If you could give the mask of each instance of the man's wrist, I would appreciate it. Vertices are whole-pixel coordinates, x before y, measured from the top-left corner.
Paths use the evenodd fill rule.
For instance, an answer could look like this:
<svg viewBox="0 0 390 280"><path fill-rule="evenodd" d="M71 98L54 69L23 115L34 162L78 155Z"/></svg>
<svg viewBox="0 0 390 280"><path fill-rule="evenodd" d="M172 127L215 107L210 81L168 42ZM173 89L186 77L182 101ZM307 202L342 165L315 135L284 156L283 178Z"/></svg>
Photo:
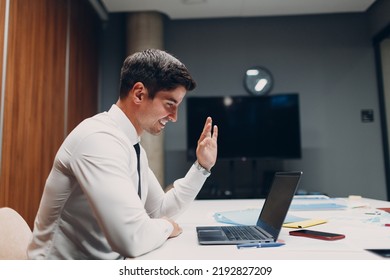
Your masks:
<svg viewBox="0 0 390 280"><path fill-rule="evenodd" d="M207 176L211 174L211 171L210 171L205 168L196 160L194 163L195 166L197 170L202 171L200 172L204 173L202 174Z"/></svg>

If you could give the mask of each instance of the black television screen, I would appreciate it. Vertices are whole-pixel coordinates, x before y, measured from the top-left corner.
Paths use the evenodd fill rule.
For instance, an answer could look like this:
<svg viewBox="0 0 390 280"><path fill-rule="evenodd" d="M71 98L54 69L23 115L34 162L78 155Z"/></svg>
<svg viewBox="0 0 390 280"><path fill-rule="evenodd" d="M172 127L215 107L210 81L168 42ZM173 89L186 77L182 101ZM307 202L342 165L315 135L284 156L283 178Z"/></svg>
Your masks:
<svg viewBox="0 0 390 280"><path fill-rule="evenodd" d="M207 116L212 116L214 124L218 125L219 130L218 145L218 159L234 159L243 158L254 159L258 158L277 159L296 159L301 157L300 119L299 114L299 95L295 94L281 94L265 96L234 96L212 97L187 97L187 153L188 159L195 159L197 142Z"/></svg>

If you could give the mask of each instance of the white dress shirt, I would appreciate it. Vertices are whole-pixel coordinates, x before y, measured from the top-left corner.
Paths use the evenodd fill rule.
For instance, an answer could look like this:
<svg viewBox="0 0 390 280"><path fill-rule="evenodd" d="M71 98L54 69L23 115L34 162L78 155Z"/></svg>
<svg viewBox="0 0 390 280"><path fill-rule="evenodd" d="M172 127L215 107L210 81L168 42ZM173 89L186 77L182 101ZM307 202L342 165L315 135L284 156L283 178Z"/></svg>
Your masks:
<svg viewBox="0 0 390 280"><path fill-rule="evenodd" d="M198 193L207 177L193 165L184 178L174 181L174 188L165 193L149 167L145 150L141 149L141 169L142 201L138 195L138 183L137 158L133 145L140 141L134 127L119 107L113 105L110 110L83 121L67 137L56 155L52 169L47 179L39 209L35 221L32 241L28 250L29 259L119 259L125 257L135 257L146 253L159 247L166 241L173 229L172 225L162 217L171 217L183 211Z"/></svg>

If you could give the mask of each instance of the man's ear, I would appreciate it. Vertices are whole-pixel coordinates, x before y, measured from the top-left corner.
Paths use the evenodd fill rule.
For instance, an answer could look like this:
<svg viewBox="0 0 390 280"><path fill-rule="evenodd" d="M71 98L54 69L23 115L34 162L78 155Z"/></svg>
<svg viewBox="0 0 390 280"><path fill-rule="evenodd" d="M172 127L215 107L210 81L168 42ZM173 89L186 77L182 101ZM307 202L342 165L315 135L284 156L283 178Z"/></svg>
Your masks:
<svg viewBox="0 0 390 280"><path fill-rule="evenodd" d="M141 103L146 97L147 94L145 86L140 82L136 82L138 83L135 83L132 89L133 94L132 95L133 101L137 104Z"/></svg>

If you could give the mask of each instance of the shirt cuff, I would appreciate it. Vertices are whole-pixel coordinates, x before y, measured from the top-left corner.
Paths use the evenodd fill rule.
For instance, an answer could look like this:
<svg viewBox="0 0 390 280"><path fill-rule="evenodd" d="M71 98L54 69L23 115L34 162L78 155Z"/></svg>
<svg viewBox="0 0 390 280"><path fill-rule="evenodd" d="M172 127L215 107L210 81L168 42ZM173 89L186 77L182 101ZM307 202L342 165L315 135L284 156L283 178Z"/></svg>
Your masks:
<svg viewBox="0 0 390 280"><path fill-rule="evenodd" d="M195 161L193 165L195 166L195 168L205 176L207 177L211 175L211 172L206 169L197 161Z"/></svg>

